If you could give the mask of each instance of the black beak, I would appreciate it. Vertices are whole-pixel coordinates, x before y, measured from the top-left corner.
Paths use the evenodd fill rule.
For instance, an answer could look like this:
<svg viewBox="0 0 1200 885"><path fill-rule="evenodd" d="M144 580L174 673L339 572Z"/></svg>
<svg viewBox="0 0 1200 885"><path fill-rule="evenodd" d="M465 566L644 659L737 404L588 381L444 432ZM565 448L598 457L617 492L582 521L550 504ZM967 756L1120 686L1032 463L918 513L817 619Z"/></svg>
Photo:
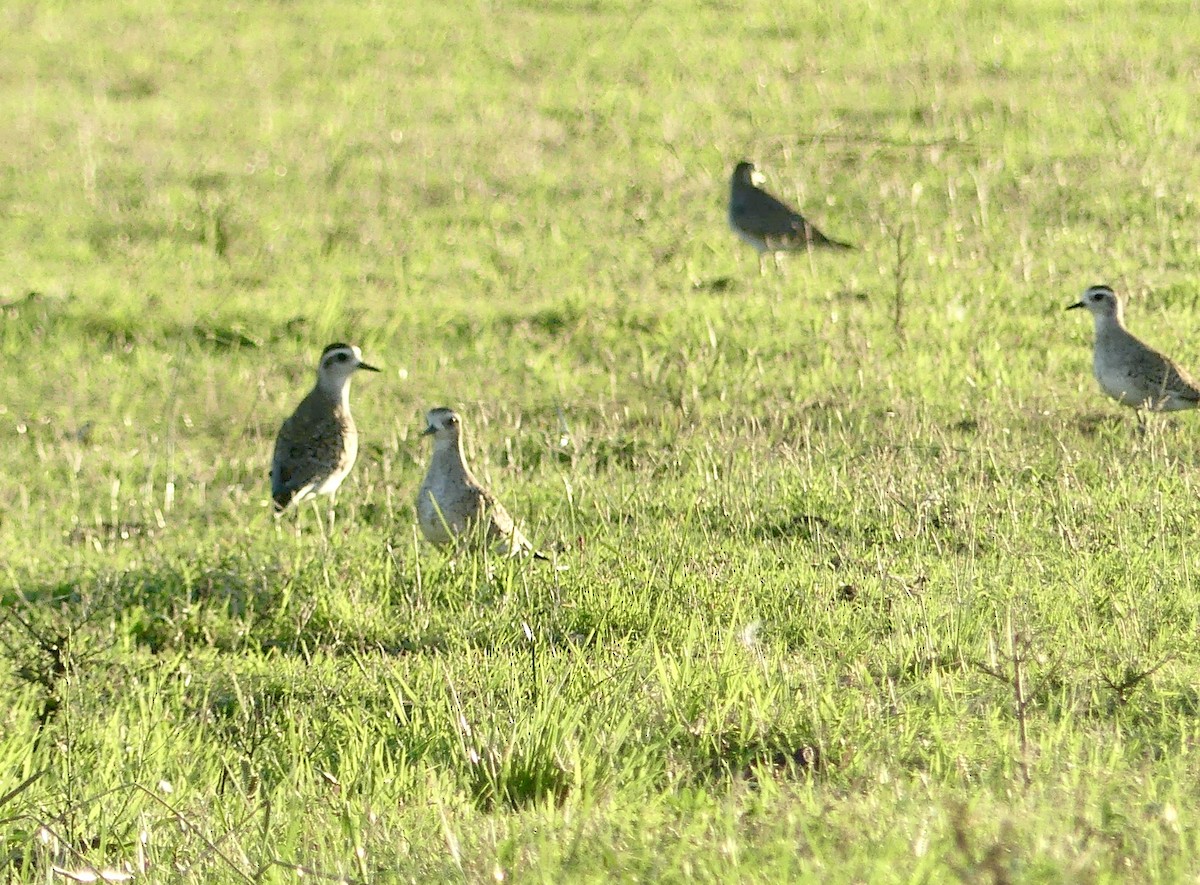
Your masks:
<svg viewBox="0 0 1200 885"><path fill-rule="evenodd" d="M421 436L426 436L434 434L436 432L436 428L429 424L421 434Z"/></svg>
<svg viewBox="0 0 1200 885"><path fill-rule="evenodd" d="M1079 308L1083 308L1087 305L1082 301L1079 301L1067 307L1066 310L1070 310Z"/></svg>
<svg viewBox="0 0 1200 885"><path fill-rule="evenodd" d="M364 362L360 362L356 368L359 369L374 372L380 372L380 369Z"/></svg>

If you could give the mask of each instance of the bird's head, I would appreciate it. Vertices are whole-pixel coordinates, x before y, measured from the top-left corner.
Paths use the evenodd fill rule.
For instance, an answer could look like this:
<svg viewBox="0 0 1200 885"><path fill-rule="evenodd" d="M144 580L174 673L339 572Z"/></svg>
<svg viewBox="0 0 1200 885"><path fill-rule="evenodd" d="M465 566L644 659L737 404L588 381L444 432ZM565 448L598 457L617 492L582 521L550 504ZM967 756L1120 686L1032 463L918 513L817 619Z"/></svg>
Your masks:
<svg viewBox="0 0 1200 885"><path fill-rule="evenodd" d="M1069 306L1067 310L1085 308L1098 318L1121 318L1121 302L1114 290L1110 286L1101 284L1091 286L1085 290L1081 300Z"/></svg>
<svg viewBox="0 0 1200 885"><path fill-rule="evenodd" d="M428 411L426 415L426 427L422 435L434 437L435 446L448 442L452 443L458 440L461 428L461 420L459 415L450 408L438 407Z"/></svg>
<svg viewBox="0 0 1200 885"><path fill-rule="evenodd" d="M337 391L342 388L353 373L360 369L377 373L379 369L364 362L359 347L343 343L334 343L326 347L321 355L318 370L319 385L324 388Z"/></svg>
<svg viewBox="0 0 1200 885"><path fill-rule="evenodd" d="M762 184L765 179L756 169L755 165L748 161L741 161L736 165L733 175L733 181L743 185L757 186Z"/></svg>

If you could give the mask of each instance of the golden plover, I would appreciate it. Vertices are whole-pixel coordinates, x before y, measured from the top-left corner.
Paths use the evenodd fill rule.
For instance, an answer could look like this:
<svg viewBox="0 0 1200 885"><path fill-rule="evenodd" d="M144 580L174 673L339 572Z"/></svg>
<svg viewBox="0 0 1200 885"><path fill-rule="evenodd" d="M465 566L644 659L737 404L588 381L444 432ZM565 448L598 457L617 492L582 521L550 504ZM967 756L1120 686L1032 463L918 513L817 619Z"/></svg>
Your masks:
<svg viewBox="0 0 1200 885"><path fill-rule="evenodd" d="M1106 285L1093 285L1086 290L1081 301L1071 305L1067 309L1087 308L1093 316L1095 332L1093 371L1100 386L1106 394L1123 404L1135 408L1140 426L1143 422L1141 411L1175 411L1200 407L1200 386L1182 369L1166 356L1142 342L1125 328L1122 303L1112 288Z"/></svg>
<svg viewBox="0 0 1200 885"><path fill-rule="evenodd" d="M281 427L276 440L271 471L272 495L278 515L291 505L321 494L333 495L350 471L355 461L358 447L357 430L350 411L349 392L351 375L357 370L380 371L364 362L359 347L335 342L324 349L319 362L317 383Z"/></svg>
<svg viewBox="0 0 1200 885"><path fill-rule="evenodd" d="M759 252L760 262L768 251L777 259L779 252L822 248L841 250L854 249L852 245L830 239L789 206L757 186L760 177L752 163L743 161L738 163L732 175L728 217L730 226L739 236Z"/></svg>
<svg viewBox="0 0 1200 885"><path fill-rule="evenodd" d="M423 434L433 436L433 452L427 472L418 493L416 507L419 524L425 539L438 546L471 539L472 535L505 556L533 555L541 560L547 557L533 550L532 544L516 525L512 517L503 506L474 476L464 457L460 416L449 408L434 408L426 414L427 427Z"/></svg>

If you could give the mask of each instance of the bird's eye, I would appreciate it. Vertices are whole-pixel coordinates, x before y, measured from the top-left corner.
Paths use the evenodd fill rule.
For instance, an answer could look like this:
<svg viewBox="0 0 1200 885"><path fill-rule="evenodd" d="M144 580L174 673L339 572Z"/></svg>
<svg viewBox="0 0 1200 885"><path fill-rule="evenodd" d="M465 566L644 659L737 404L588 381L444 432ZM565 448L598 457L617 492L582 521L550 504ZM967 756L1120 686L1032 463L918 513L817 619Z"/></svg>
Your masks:
<svg viewBox="0 0 1200 885"><path fill-rule="evenodd" d="M338 362L346 362L348 359L348 355L344 352L338 354L336 358Z"/></svg>
<svg viewBox="0 0 1200 885"><path fill-rule="evenodd" d="M449 416L447 419L447 423L452 426L458 423L458 418L455 416Z"/></svg>

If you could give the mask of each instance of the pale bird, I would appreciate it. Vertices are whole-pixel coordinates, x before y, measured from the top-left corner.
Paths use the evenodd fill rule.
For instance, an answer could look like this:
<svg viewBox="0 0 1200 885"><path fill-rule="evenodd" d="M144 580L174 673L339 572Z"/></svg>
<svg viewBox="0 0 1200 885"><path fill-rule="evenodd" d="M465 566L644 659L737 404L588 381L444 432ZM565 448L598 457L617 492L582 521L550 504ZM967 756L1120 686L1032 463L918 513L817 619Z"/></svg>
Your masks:
<svg viewBox="0 0 1200 885"><path fill-rule="evenodd" d="M731 181L728 219L731 227L738 236L757 250L761 261L768 252L777 258L779 252L819 249L851 250L852 245L829 238L789 206L756 185L762 180L751 162L741 161L735 168Z"/></svg>
<svg viewBox="0 0 1200 885"><path fill-rule="evenodd" d="M349 473L357 456L358 434L350 409L350 378L356 370L380 371L364 362L359 347L335 342L321 353L316 384L281 427L276 440L271 471L272 496L277 515L292 505L319 495L333 495Z"/></svg>
<svg viewBox="0 0 1200 885"><path fill-rule="evenodd" d="M477 479L469 468L464 455L461 417L451 409L438 407L429 411L426 416L427 427L422 435L432 436L433 450L428 469L418 493L416 507L419 525L425 539L438 546L474 540L480 541L506 556L532 555L541 559L547 558L536 551L505 508Z"/></svg>
<svg viewBox="0 0 1200 885"><path fill-rule="evenodd" d="M1105 393L1119 402L1135 409L1140 426L1143 422L1141 411L1174 411L1197 408L1200 404L1200 386L1181 368L1165 355L1145 344L1127 330L1124 324L1122 302L1112 288L1106 285L1093 285L1086 290L1081 301L1071 305L1067 309L1087 308L1093 316L1095 333L1093 364L1094 375Z"/></svg>

